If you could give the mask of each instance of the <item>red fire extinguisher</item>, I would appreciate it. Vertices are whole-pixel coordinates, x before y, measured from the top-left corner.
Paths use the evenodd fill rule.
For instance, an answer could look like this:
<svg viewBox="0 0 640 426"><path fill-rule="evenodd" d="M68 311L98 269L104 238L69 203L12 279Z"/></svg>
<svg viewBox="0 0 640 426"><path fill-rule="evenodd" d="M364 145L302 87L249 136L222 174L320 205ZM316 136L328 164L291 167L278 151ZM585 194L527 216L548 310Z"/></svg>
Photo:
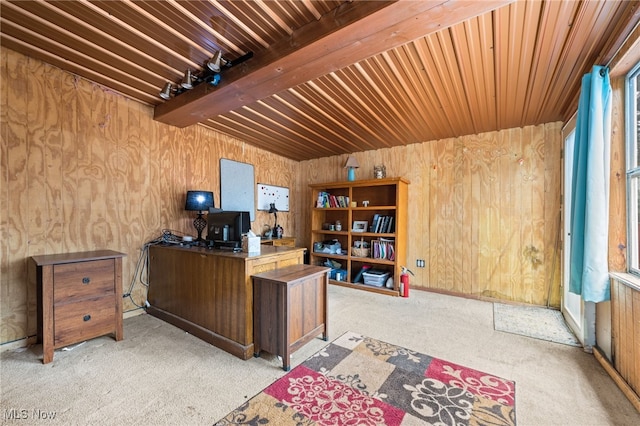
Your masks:
<svg viewBox="0 0 640 426"><path fill-rule="evenodd" d="M409 297L409 273L415 276L413 272L406 267L401 265L402 271L400 278L401 283L400 288L400 292L401 296L406 298Z"/></svg>

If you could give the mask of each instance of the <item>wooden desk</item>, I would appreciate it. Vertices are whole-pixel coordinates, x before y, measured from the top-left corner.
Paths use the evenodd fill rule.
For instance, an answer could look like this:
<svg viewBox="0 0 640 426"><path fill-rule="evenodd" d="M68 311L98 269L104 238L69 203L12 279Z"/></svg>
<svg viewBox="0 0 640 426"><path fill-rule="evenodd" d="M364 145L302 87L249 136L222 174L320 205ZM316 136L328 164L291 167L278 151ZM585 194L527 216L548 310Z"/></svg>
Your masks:
<svg viewBox="0 0 640 426"><path fill-rule="evenodd" d="M324 340L328 339L327 293L330 268L312 265L299 264L277 269L259 274L253 276L254 286L254 349L256 358L262 349L272 354L282 356L283 368L287 372L290 368L290 354L298 349L321 333Z"/></svg>
<svg viewBox="0 0 640 426"><path fill-rule="evenodd" d="M266 271L291 265L303 263L305 248L276 247L262 246L260 254L236 253L227 250L200 248L187 248L176 245L157 245L149 248L150 264L149 268L150 278L147 312L184 330L242 359L249 359L253 354L253 286L251 276Z"/></svg>
<svg viewBox="0 0 640 426"><path fill-rule="evenodd" d="M126 254L108 250L35 256L29 261L30 279L35 279L37 288L38 309L37 340L43 343L43 363L52 362L55 349L107 334L112 332L117 342L123 339L122 293L122 259Z"/></svg>

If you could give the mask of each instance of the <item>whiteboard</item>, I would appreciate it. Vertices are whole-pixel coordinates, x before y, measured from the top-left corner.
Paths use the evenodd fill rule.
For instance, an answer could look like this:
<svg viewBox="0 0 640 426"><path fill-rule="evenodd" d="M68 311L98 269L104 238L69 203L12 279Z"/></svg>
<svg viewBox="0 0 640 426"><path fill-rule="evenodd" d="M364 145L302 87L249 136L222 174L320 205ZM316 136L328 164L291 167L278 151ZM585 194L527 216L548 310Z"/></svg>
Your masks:
<svg viewBox="0 0 640 426"><path fill-rule="evenodd" d="M270 208L270 203L274 203L278 211L289 211L289 188L259 183L257 184L258 204L258 210L263 210L268 211Z"/></svg>
<svg viewBox="0 0 640 426"><path fill-rule="evenodd" d="M255 182L253 165L239 162L222 158L220 161L220 187L221 209L231 211L248 211L250 215L250 221L255 221L255 203L254 188Z"/></svg>

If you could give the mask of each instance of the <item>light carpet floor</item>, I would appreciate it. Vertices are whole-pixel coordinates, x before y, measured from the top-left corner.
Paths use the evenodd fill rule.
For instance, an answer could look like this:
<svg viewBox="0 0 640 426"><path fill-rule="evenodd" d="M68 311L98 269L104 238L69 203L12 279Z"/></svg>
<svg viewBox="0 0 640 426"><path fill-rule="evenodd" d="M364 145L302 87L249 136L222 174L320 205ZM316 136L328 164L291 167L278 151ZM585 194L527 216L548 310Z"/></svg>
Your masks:
<svg viewBox="0 0 640 426"><path fill-rule="evenodd" d="M557 310L542 307L514 305L494 303L494 326L495 330L516 334L529 337L572 346L582 346L567 325L561 312Z"/></svg>
<svg viewBox="0 0 640 426"><path fill-rule="evenodd" d="M110 336L93 339L69 351L56 350L53 363L43 365L41 344L20 350L4 350L0 355L0 425L211 425L285 374L278 359L264 356L243 361L150 315L139 315L124 320L124 340L116 343ZM517 385L516 404L518 425L640 425L640 415L592 355L577 347L562 345L493 330L493 303L413 290L409 298L392 297L341 287L329 286L329 340L333 340L349 330L514 381ZM293 354L292 369L329 344L318 337ZM44 421L36 417L41 412L55 413L55 418ZM13 413L25 414L28 418L16 420L7 419Z"/></svg>

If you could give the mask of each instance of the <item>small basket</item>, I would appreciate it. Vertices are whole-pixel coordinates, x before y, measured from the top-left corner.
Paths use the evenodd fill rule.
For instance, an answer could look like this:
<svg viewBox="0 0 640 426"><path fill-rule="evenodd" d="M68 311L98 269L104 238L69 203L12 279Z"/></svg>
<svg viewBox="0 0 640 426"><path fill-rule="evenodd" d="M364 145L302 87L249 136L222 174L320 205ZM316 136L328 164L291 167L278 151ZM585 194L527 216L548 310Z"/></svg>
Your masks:
<svg viewBox="0 0 640 426"><path fill-rule="evenodd" d="M369 257L370 255L370 249L368 248L355 247L351 247L351 252L352 256L359 257Z"/></svg>

